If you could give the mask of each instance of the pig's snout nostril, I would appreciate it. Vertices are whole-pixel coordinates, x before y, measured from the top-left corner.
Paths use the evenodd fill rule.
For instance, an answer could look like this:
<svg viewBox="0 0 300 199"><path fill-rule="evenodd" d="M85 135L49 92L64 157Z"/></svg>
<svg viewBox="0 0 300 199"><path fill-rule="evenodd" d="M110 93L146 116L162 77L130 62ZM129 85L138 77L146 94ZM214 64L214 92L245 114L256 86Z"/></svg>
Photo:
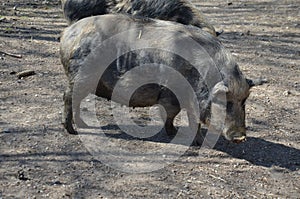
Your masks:
<svg viewBox="0 0 300 199"><path fill-rule="evenodd" d="M234 137L232 140L232 142L238 144L246 141L246 136L242 136L240 137Z"/></svg>

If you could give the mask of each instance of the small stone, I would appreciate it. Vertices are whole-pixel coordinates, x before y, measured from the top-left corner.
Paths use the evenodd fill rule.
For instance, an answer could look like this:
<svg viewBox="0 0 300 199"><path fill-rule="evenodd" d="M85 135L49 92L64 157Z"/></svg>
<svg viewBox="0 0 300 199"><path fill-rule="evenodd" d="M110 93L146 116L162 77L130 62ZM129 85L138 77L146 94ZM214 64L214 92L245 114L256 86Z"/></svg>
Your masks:
<svg viewBox="0 0 300 199"><path fill-rule="evenodd" d="M11 133L11 130L7 128L6 128L2 130L2 133Z"/></svg>
<svg viewBox="0 0 300 199"><path fill-rule="evenodd" d="M53 185L62 185L63 183L59 181L55 181L54 180Z"/></svg>
<svg viewBox="0 0 300 199"><path fill-rule="evenodd" d="M26 181L30 179L26 177L25 176L24 171L20 170L19 172L18 170L18 179L24 181Z"/></svg>
<svg viewBox="0 0 300 199"><path fill-rule="evenodd" d="M285 96L288 96L292 93L288 90L287 90L283 92L284 97Z"/></svg>
<svg viewBox="0 0 300 199"><path fill-rule="evenodd" d="M184 187L185 189L189 189L190 188L188 184L185 184Z"/></svg>

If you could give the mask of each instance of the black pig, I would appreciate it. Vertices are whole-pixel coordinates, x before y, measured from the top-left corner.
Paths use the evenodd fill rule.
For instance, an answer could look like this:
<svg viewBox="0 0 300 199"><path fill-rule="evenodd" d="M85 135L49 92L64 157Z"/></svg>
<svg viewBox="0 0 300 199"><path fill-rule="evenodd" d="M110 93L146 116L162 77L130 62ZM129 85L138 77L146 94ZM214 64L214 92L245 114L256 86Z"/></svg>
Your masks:
<svg viewBox="0 0 300 199"><path fill-rule="evenodd" d="M147 73L157 69L158 78L162 83L169 82L169 86L178 86L172 75L166 75L164 69L160 66L164 65L179 72L187 81L192 88L195 96L184 93L186 101L185 107L181 105L176 94L163 86L156 84L147 84L142 86L133 93L130 100L129 106L136 107L143 107L160 104L165 108L167 115L165 126L167 132L172 135L176 130L173 125L173 120L182 108L187 108L189 121L192 122L208 124L213 123L219 125L225 138L234 142L241 142L246 138L245 117L245 102L249 95L249 89L255 85L255 81L247 80L243 75L238 66L229 53L215 37L196 27L183 25L178 23L151 19L139 19L124 15L109 14L82 19L69 27L62 33L60 49L61 60L69 81L69 87L64 96L65 108L64 126L70 134L76 134L73 124L74 122L80 126L84 125L79 113L80 101L90 93L94 93L98 96L111 99L116 82L120 82L125 91L130 85L147 77ZM224 119L225 123L220 124L211 118L217 118L220 113L217 109L211 109L214 107L225 107L226 115ZM144 72L137 76L126 76L127 72L140 65L144 65ZM194 102L198 103L200 116L193 113L195 109ZM95 63L91 64L89 60L95 56ZM155 63L157 67L151 67L146 65ZM120 97L117 102L126 104ZM179 84L178 89L185 88L189 88ZM116 56L116 59L110 60L109 56Z"/></svg>

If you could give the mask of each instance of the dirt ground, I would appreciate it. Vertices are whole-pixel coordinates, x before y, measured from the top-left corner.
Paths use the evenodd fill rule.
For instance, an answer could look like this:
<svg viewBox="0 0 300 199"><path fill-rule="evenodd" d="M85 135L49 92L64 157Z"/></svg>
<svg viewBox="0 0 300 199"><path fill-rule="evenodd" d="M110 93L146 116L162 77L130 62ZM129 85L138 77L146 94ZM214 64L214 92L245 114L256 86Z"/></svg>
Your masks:
<svg viewBox="0 0 300 199"><path fill-rule="evenodd" d="M233 54L245 75L252 78L263 77L268 79L269 83L253 89L247 104L247 116L248 141L237 145L228 142L221 138L213 149L201 149L197 147L190 147L186 153L170 164L158 170L148 173L134 174L114 169L91 155L79 136L69 135L62 128L61 119L63 105L62 96L67 82L59 58L59 41L60 33L66 26L59 3L53 0L38 1L18 0L20 1L1 0L0 5L0 154L0 198L174 198L300 198L300 33L300 5L298 0L259 0L229 1L213 0L193 1L218 30L225 30L220 39ZM118 139L121 145L138 148L142 151L152 146L152 141ZM33 70L36 74L29 77L18 79L17 73L25 70ZM166 147L171 144L157 141L159 147ZM118 131L118 129L110 128L108 118L107 131ZM101 119L107 119L104 112ZM4 53L13 53L16 57Z"/></svg>

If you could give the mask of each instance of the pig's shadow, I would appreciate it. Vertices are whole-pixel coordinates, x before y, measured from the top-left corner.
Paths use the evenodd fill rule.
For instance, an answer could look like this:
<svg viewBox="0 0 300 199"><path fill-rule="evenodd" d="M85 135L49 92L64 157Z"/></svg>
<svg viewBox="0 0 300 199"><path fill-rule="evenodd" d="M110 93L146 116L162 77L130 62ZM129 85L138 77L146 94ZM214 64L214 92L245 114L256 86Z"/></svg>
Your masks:
<svg viewBox="0 0 300 199"><path fill-rule="evenodd" d="M235 144L230 142L226 140L221 136L213 149L224 152L231 156L235 158L242 159L246 160L255 165L267 167L277 166L283 168L293 171L300 170L300 150L295 148L261 139L260 138L248 137L246 142L239 144ZM119 132L120 128L116 125L108 125L100 127L104 130L116 130L120 133L105 133L105 136L112 138L118 139L131 140L141 140L155 142L165 143L169 143L172 141L172 137L167 136L164 130L153 136L148 138L142 139L131 136L123 132ZM201 129L205 133L206 129Z"/></svg>
<svg viewBox="0 0 300 199"><path fill-rule="evenodd" d="M299 170L300 166L300 150L295 148L286 146L282 144L275 143L258 138L248 137L246 142L239 144L232 144L225 140L221 137L218 141L214 148L215 149L226 153L235 158L243 159L248 161L253 164L261 166L268 167L276 166L294 171Z"/></svg>

